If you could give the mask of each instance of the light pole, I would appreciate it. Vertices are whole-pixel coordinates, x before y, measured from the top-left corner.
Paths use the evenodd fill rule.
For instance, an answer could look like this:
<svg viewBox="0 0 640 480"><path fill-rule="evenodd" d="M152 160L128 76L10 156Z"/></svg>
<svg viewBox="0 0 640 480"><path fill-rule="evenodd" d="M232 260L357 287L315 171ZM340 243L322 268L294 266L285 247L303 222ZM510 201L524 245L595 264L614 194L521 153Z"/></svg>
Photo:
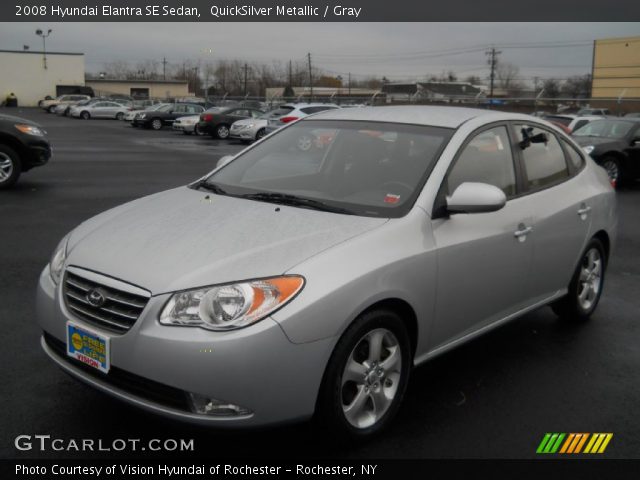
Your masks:
<svg viewBox="0 0 640 480"><path fill-rule="evenodd" d="M44 69L47 69L46 47L46 39L52 32L53 31L49 28L46 34L41 29L37 29L35 33L43 39L43 63Z"/></svg>

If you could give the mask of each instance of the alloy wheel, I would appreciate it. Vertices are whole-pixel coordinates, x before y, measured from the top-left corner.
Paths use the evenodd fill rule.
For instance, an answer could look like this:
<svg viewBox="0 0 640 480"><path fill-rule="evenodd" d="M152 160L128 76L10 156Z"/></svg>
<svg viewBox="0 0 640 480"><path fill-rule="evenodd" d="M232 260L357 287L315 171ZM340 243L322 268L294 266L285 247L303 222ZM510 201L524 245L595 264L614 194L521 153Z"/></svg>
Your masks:
<svg viewBox="0 0 640 480"><path fill-rule="evenodd" d="M155 130L160 130L162 127L162 121L159 119L154 119L151 124L152 128Z"/></svg>
<svg viewBox="0 0 640 480"><path fill-rule="evenodd" d="M602 258L599 250L595 248L591 248L585 254L582 260L580 272L578 280L578 287L577 292L579 305L584 311L588 311L598 299L602 284Z"/></svg>
<svg viewBox="0 0 640 480"><path fill-rule="evenodd" d="M391 405L397 393L400 382L402 367L402 354L400 344L394 334L386 328L378 328L367 333L359 340L348 358L342 375L341 386L342 409L345 417L349 424L358 429L363 429L373 426L383 417Z"/></svg>
<svg viewBox="0 0 640 480"><path fill-rule="evenodd" d="M614 161L610 160L606 160L602 165L606 171L608 175L610 180L613 182L617 182L619 179L619 169L618 164Z"/></svg>
<svg viewBox="0 0 640 480"><path fill-rule="evenodd" d="M6 181L12 176L14 167L12 159L6 153L0 152L0 184Z"/></svg>
<svg viewBox="0 0 640 480"><path fill-rule="evenodd" d="M217 136L221 139L226 139L229 135L229 128L224 125L220 126L219 126L217 130Z"/></svg>

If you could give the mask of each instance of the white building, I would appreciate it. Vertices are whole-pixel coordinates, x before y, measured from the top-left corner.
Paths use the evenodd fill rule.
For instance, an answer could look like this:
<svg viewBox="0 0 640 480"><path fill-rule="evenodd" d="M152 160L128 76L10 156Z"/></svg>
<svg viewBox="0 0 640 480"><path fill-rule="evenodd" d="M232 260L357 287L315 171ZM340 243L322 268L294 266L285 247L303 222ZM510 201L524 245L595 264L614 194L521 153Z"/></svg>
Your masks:
<svg viewBox="0 0 640 480"><path fill-rule="evenodd" d="M44 52L38 51L22 51L0 50L0 99L4 100L8 94L12 93L16 95L20 106L37 106L39 100L48 95L54 97L61 94L73 93L73 87L84 87L85 73L85 61L83 53L52 52L46 52L46 65Z"/></svg>

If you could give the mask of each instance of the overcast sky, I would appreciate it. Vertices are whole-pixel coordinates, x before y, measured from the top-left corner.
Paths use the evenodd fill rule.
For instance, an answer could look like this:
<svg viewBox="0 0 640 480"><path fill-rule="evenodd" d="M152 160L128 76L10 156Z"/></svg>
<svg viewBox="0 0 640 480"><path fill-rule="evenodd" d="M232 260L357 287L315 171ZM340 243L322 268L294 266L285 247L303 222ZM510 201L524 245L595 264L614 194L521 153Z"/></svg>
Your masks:
<svg viewBox="0 0 640 480"><path fill-rule="evenodd" d="M105 62L122 60L134 63L151 58L161 60L165 55L168 62L179 63L185 58L207 62L222 58L249 61L304 61L307 52L311 52L313 64L333 74L345 76L351 71L355 78L367 75L387 76L391 80L424 78L427 74L438 74L446 70L454 70L462 78L469 75L488 76L487 58L481 48L494 44L501 50L500 60L518 65L522 79L529 81L535 76L560 78L590 72L593 39L640 35L640 23L123 23L30 23L0 23L0 49L21 49L28 44L32 50L41 50L41 40L34 33L37 28L54 29L47 41L47 51L85 52L87 72L100 72ZM525 44L531 48L518 48Z"/></svg>

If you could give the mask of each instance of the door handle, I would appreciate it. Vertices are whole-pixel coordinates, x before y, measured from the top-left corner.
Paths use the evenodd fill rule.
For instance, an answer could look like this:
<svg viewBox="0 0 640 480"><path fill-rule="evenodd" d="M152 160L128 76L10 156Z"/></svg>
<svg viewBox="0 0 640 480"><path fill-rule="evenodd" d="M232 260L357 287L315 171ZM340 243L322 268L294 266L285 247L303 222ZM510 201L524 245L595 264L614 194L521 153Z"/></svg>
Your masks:
<svg viewBox="0 0 640 480"><path fill-rule="evenodd" d="M514 234L515 237L522 240L533 230L533 227L529 226L525 226L523 223L518 226L518 230L515 231Z"/></svg>
<svg viewBox="0 0 640 480"><path fill-rule="evenodd" d="M591 207L589 206L582 206L577 212L578 215L581 216L586 215L591 211Z"/></svg>

